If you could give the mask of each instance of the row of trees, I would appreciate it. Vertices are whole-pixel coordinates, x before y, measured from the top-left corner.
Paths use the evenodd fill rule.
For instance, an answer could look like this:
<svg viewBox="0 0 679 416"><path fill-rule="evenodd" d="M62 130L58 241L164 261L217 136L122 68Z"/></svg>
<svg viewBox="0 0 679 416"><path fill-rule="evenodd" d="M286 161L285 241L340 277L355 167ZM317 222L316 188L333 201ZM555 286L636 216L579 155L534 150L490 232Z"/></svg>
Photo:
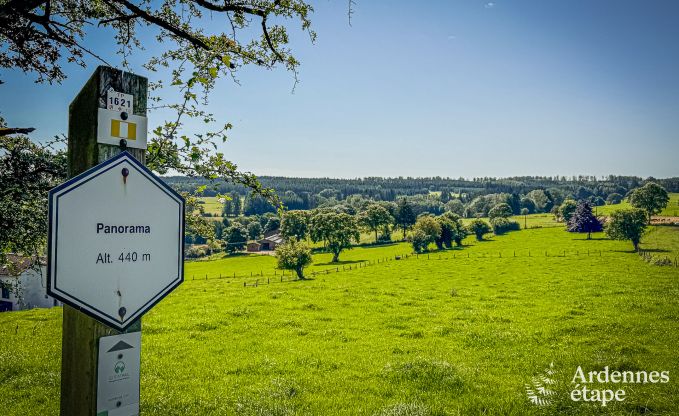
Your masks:
<svg viewBox="0 0 679 416"><path fill-rule="evenodd" d="M332 262L338 262L341 251L352 248L352 243L359 241L361 228L375 233L376 242L383 238L391 240L390 233L393 228L402 228L405 236L408 229L412 229L409 239L416 253L426 252L433 243L440 249L462 246L463 239L473 233L478 240L482 240L484 235L492 231L498 234L514 229L519 229L518 224L507 219L512 213L508 206L499 206L493 210L494 216L490 219L491 225L484 220L475 219L468 226L464 225L460 216L449 211L437 216L427 213L416 216L407 201L402 200L391 208L379 203L372 203L356 215L331 209L308 211L299 210L286 212L281 221L281 233L289 238L285 243L277 247L276 252L279 267L286 269L295 270L300 279L304 279L303 270L311 261L311 249L304 239L309 238L315 242L323 242L325 247L333 254Z"/></svg>
<svg viewBox="0 0 679 416"><path fill-rule="evenodd" d="M666 190L660 185L651 181L643 186L633 190L628 197L632 209L623 209L614 211L606 223L592 212L592 206L590 202L584 199L579 201L567 200L558 208L556 215L567 224L567 231L587 233L590 240L592 232L605 231L609 238L617 240L628 240L632 242L634 249L638 250L640 241L647 227L650 223L652 215L660 213L669 203L669 196Z"/></svg>
<svg viewBox="0 0 679 416"><path fill-rule="evenodd" d="M436 216L428 213L416 214L406 198L402 198L396 203L370 203L355 216L337 209L323 209L311 211L289 211L283 217L281 223L281 233L288 237L288 241L276 249L279 268L295 270L300 279L304 279L303 269L312 262L311 249L303 240L309 236L313 242L323 241L325 246L333 253L333 262L338 261L342 250L351 248L353 241L359 242L359 227L375 233L376 242L380 240L380 230L383 237L390 235L391 227L401 227L406 237L406 231L412 227L409 239L416 253L426 252L432 243L439 249L461 246L464 238L472 233L479 240L492 231L497 234L520 229L520 225L509 218L515 213L508 202L500 202L488 209L489 222L479 218L472 220L466 227L458 214L448 211ZM614 211L606 224L592 212L592 202L587 197L576 201L568 198L556 210L557 215L564 221L569 232L587 233L587 238L591 239L591 233L605 230L609 238L617 240L630 240L637 251L642 236L653 214L657 214L667 205L669 198L665 189L654 183L649 183L633 191L629 198L633 208Z"/></svg>
<svg viewBox="0 0 679 416"><path fill-rule="evenodd" d="M454 193L446 188L439 193L431 193L425 189L422 194L406 195L387 201L396 202L405 198L412 206L417 215L424 212L439 215L446 211L451 211L463 217L486 217L492 207L500 203L507 203L515 216L525 212L529 214L549 212L566 200L588 199L593 205L616 204L622 200L623 195L615 192L603 197L594 195L588 188L580 187L572 192L556 188L531 190L525 194L511 193L491 193L472 197L473 193ZM372 195L354 194L344 197L342 193L333 189L325 189L316 194L305 192L298 194L293 191L286 191L279 196L282 203L288 210L308 210L318 208L330 208L342 205L349 207L355 212L363 208L366 203L383 200ZM225 195L222 216L257 215L276 211L275 207L265 199L256 195L247 195L243 197L238 193L234 192ZM626 192L625 188L619 188L620 192Z"/></svg>
<svg viewBox="0 0 679 416"><path fill-rule="evenodd" d="M679 178L656 180L652 178L644 179L632 176L610 176L603 178L582 175L570 177L561 176L547 177L542 176L497 178L443 178L439 177L421 178L402 177L394 178L373 177L352 179L272 177L262 176L258 178L265 187L275 189L282 198L291 191L290 196L300 198L308 206L287 205L291 209L311 209L317 207L314 203L314 196L328 198L328 193L341 201L353 195L360 195L376 200L395 201L402 196L425 195L434 192L440 193L441 200L444 204L451 198L467 195L469 199L462 202L467 202L477 196L495 193L504 193L524 195L535 189L547 190L551 193L562 193L577 200L592 197L606 201L609 195L615 193L625 196L627 192L650 181L660 182L673 192L679 191ZM218 181L206 190L206 196L214 196L218 194L237 193L243 197L249 194L250 190L237 184ZM166 180L178 188L189 192L209 182L201 178L179 177L170 177Z"/></svg>

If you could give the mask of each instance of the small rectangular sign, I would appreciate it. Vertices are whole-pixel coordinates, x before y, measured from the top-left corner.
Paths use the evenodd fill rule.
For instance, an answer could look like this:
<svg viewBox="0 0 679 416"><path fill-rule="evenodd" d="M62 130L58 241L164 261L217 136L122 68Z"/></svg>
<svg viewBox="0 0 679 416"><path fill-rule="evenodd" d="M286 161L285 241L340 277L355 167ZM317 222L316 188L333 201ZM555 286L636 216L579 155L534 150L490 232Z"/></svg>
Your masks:
<svg viewBox="0 0 679 416"><path fill-rule="evenodd" d="M108 89L107 95L106 108L113 111L122 112L126 112L130 115L133 111L133 94L127 94L115 91L112 89Z"/></svg>
<svg viewBox="0 0 679 416"><path fill-rule="evenodd" d="M147 117L134 115L128 112L124 120L121 112L113 110L99 108L98 113L97 142L102 144L119 145L121 139L125 139L127 143L127 147L132 148L146 149L147 145Z"/></svg>
<svg viewBox="0 0 679 416"><path fill-rule="evenodd" d="M140 369L141 331L99 338L99 343L97 385L97 416L139 416L140 389Z"/></svg>

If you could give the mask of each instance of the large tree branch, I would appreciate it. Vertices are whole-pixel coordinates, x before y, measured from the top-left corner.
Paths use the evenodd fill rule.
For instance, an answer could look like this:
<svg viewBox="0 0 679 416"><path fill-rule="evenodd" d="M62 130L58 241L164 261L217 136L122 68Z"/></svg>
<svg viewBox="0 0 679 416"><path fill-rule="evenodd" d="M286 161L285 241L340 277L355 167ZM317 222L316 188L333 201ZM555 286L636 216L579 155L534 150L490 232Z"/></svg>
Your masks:
<svg viewBox="0 0 679 416"><path fill-rule="evenodd" d="M267 16L268 15L263 15L262 18L261 24L263 33L265 38L268 45L271 50L280 61L283 62L284 60L283 58L275 48L272 42L268 32L266 24Z"/></svg>
<svg viewBox="0 0 679 416"><path fill-rule="evenodd" d="M0 137L5 136L16 134L27 134L32 132L36 129L31 127L32 128L0 128Z"/></svg>
<svg viewBox="0 0 679 416"><path fill-rule="evenodd" d="M34 9L45 3L49 3L49 0L11 0L0 6L0 16L10 16L14 12L26 12Z"/></svg>
<svg viewBox="0 0 679 416"><path fill-rule="evenodd" d="M210 47L206 42L194 35L182 29L171 24L165 20L146 11L140 8L136 5L126 0L105 0L106 4L116 3L123 6L133 13L139 15L139 17L162 28L179 37L191 43L195 47L209 51L212 49Z"/></svg>
<svg viewBox="0 0 679 416"><path fill-rule="evenodd" d="M283 63L284 59L276 49L270 37L266 23L269 12L265 10L234 4L228 4L218 5L213 3L208 0L193 0L199 5L209 10L220 12L240 12L258 16L262 19L261 24L263 33L268 46L278 59ZM279 2L275 0L274 5L278 6Z"/></svg>

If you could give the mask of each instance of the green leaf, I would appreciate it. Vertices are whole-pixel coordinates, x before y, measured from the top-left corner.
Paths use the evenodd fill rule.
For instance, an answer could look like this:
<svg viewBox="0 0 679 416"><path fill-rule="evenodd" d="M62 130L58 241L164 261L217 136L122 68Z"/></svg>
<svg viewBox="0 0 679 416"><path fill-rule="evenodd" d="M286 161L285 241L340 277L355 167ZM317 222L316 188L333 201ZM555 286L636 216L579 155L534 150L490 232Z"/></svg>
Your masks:
<svg viewBox="0 0 679 416"><path fill-rule="evenodd" d="M216 67L212 67L208 70L210 75L213 79L216 78L217 78L218 72L218 71Z"/></svg>
<svg viewBox="0 0 679 416"><path fill-rule="evenodd" d="M228 67L230 66L230 56L226 55L223 55L221 58L222 62Z"/></svg>

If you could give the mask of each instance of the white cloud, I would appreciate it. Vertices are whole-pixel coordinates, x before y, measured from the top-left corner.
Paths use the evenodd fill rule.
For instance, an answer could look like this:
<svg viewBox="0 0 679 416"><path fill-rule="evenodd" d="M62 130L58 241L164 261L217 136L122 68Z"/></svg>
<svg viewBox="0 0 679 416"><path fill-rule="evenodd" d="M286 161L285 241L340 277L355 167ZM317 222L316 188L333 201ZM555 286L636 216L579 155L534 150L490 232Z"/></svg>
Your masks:
<svg viewBox="0 0 679 416"><path fill-rule="evenodd" d="M497 4L493 2L490 2L486 3L484 7L487 9L494 8L496 5Z"/></svg>

